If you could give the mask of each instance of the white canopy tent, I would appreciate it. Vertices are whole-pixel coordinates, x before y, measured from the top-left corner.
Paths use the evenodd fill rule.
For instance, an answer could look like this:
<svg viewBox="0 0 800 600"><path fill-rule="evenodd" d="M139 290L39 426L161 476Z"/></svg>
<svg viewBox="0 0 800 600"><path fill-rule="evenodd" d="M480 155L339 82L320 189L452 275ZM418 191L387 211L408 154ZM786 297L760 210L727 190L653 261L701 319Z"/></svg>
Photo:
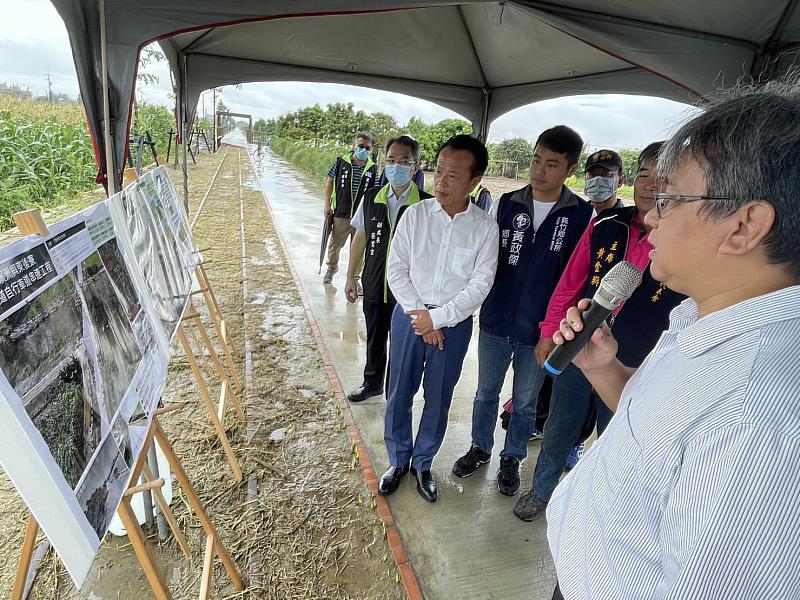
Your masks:
<svg viewBox="0 0 800 600"><path fill-rule="evenodd" d="M756 3L746 0L674 0L670 2L605 0L427 2L406 0L347 1L343 0L171 0L170 4L127 0L51 0L66 23L102 174L105 170L101 19L104 14L108 73L109 160L113 162L116 182L120 180L125 156L138 56L143 45L159 39L168 57L177 84L179 126L185 130L203 89L252 81L304 81L345 83L407 94L448 107L472 121L476 136L485 139L491 121L512 109L539 100L584 93L618 93L650 95L681 101L702 101L706 93L742 78L771 79L790 70L800 45L800 13L797 0Z"/></svg>

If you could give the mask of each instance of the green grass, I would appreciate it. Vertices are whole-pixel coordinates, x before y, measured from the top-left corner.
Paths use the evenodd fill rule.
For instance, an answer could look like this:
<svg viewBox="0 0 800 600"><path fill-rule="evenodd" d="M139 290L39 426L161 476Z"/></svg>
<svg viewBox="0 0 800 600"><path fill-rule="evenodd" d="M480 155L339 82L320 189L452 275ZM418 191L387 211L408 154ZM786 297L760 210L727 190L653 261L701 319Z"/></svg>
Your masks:
<svg viewBox="0 0 800 600"><path fill-rule="evenodd" d="M270 147L276 154L302 169L315 178L322 179L326 176L331 166L335 162L336 158L345 152L346 148L336 149L319 149L283 138L273 137L271 142Z"/></svg>

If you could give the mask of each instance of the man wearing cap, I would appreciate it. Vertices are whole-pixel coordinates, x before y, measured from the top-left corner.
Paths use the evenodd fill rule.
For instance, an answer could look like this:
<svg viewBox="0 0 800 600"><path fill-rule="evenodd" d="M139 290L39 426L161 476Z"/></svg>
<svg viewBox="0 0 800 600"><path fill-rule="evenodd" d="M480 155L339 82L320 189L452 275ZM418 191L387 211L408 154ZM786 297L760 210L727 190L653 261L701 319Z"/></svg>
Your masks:
<svg viewBox="0 0 800 600"><path fill-rule="evenodd" d="M334 276L338 271L338 264L340 252L347 240L355 231L350 222L364 192L375 185L377 166L372 162L371 154L374 143L374 137L366 131L358 134L354 142L352 151L337 158L327 174L325 190L325 204L324 211L326 218L333 214L333 230L329 240L327 259L327 269L323 279L323 284L331 284Z"/></svg>
<svg viewBox="0 0 800 600"><path fill-rule="evenodd" d="M613 266L624 260L632 263L644 272L643 282L626 302L617 308L612 319L612 330L619 343L619 359L629 367L638 367L668 325L669 313L684 297L670 290L653 278L649 270L649 254L652 247L648 240L650 228L643 217L654 207L656 193L662 191L664 181L656 175L657 156L663 142L656 142L646 147L639 156L637 176L634 182L634 207L620 206L602 211L589 225L579 242L550 300L545 318L540 324L541 337L535 349L536 362L541 366L555 346L552 337L569 308L576 305L581 298L590 298L596 292L602 278ZM571 364L554 380L549 412L531 489L521 495L514 509L514 514L524 521L531 521L543 512L567 464L570 452L580 440L581 431L592 431L596 418L598 435L602 434L611 418L611 412L597 397L588 380L578 368Z"/></svg>
<svg viewBox="0 0 800 600"><path fill-rule="evenodd" d="M593 208L593 218L607 209L624 206L617 196L618 188L624 181L622 160L618 153L609 149L601 149L588 156L584 167L585 187L584 192ZM543 439L543 424L547 417L552 387L547 381L539 394L537 405L536 425L532 433L531 440ZM582 444L578 444L571 451L567 468L572 468L579 458L583 450ZM513 397L503 405L504 410L501 416L505 423L509 422L510 415L513 411Z"/></svg>
<svg viewBox="0 0 800 600"><path fill-rule="evenodd" d="M618 199L617 194L620 185L624 184L623 163L619 153L609 149L603 149L595 152L587 157L584 169L584 176L585 180L584 193L594 209L594 216L599 215L603 210L622 205Z"/></svg>

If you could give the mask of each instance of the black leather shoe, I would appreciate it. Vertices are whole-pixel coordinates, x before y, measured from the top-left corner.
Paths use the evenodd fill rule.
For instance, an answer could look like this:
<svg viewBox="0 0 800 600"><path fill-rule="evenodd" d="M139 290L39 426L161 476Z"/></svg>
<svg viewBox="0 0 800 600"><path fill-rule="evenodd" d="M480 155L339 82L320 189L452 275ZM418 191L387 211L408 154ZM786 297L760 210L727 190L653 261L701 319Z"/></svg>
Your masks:
<svg viewBox="0 0 800 600"><path fill-rule="evenodd" d="M349 402L357 403L365 400L369 398L383 394L383 389L367 388L362 385L362 386L347 394L347 398Z"/></svg>
<svg viewBox="0 0 800 600"><path fill-rule="evenodd" d="M422 471L418 471L411 466L411 471L417 480L417 490L421 497L431 503L436 502L438 498L438 492L435 480L430 470Z"/></svg>
<svg viewBox="0 0 800 600"><path fill-rule="evenodd" d="M381 477L378 488L378 494L382 496L387 496L392 494L398 489L402 478L409 470L409 466L407 465L401 468L390 467Z"/></svg>

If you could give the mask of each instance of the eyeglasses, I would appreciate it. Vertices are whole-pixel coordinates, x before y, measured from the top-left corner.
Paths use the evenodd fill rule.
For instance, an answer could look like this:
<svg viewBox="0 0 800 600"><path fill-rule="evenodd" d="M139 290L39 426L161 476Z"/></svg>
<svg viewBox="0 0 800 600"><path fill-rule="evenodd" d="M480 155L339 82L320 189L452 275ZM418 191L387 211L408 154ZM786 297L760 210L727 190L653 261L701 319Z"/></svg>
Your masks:
<svg viewBox="0 0 800 600"><path fill-rule="evenodd" d="M664 193L657 193L655 196L655 206L658 218L661 219L667 206L671 202L692 202L708 200L729 200L732 198L728 196L687 195L676 195Z"/></svg>
<svg viewBox="0 0 800 600"><path fill-rule="evenodd" d="M393 165L398 165L406 167L409 166L416 164L416 161L403 160L397 161L393 159L388 159L385 164L388 166Z"/></svg>

